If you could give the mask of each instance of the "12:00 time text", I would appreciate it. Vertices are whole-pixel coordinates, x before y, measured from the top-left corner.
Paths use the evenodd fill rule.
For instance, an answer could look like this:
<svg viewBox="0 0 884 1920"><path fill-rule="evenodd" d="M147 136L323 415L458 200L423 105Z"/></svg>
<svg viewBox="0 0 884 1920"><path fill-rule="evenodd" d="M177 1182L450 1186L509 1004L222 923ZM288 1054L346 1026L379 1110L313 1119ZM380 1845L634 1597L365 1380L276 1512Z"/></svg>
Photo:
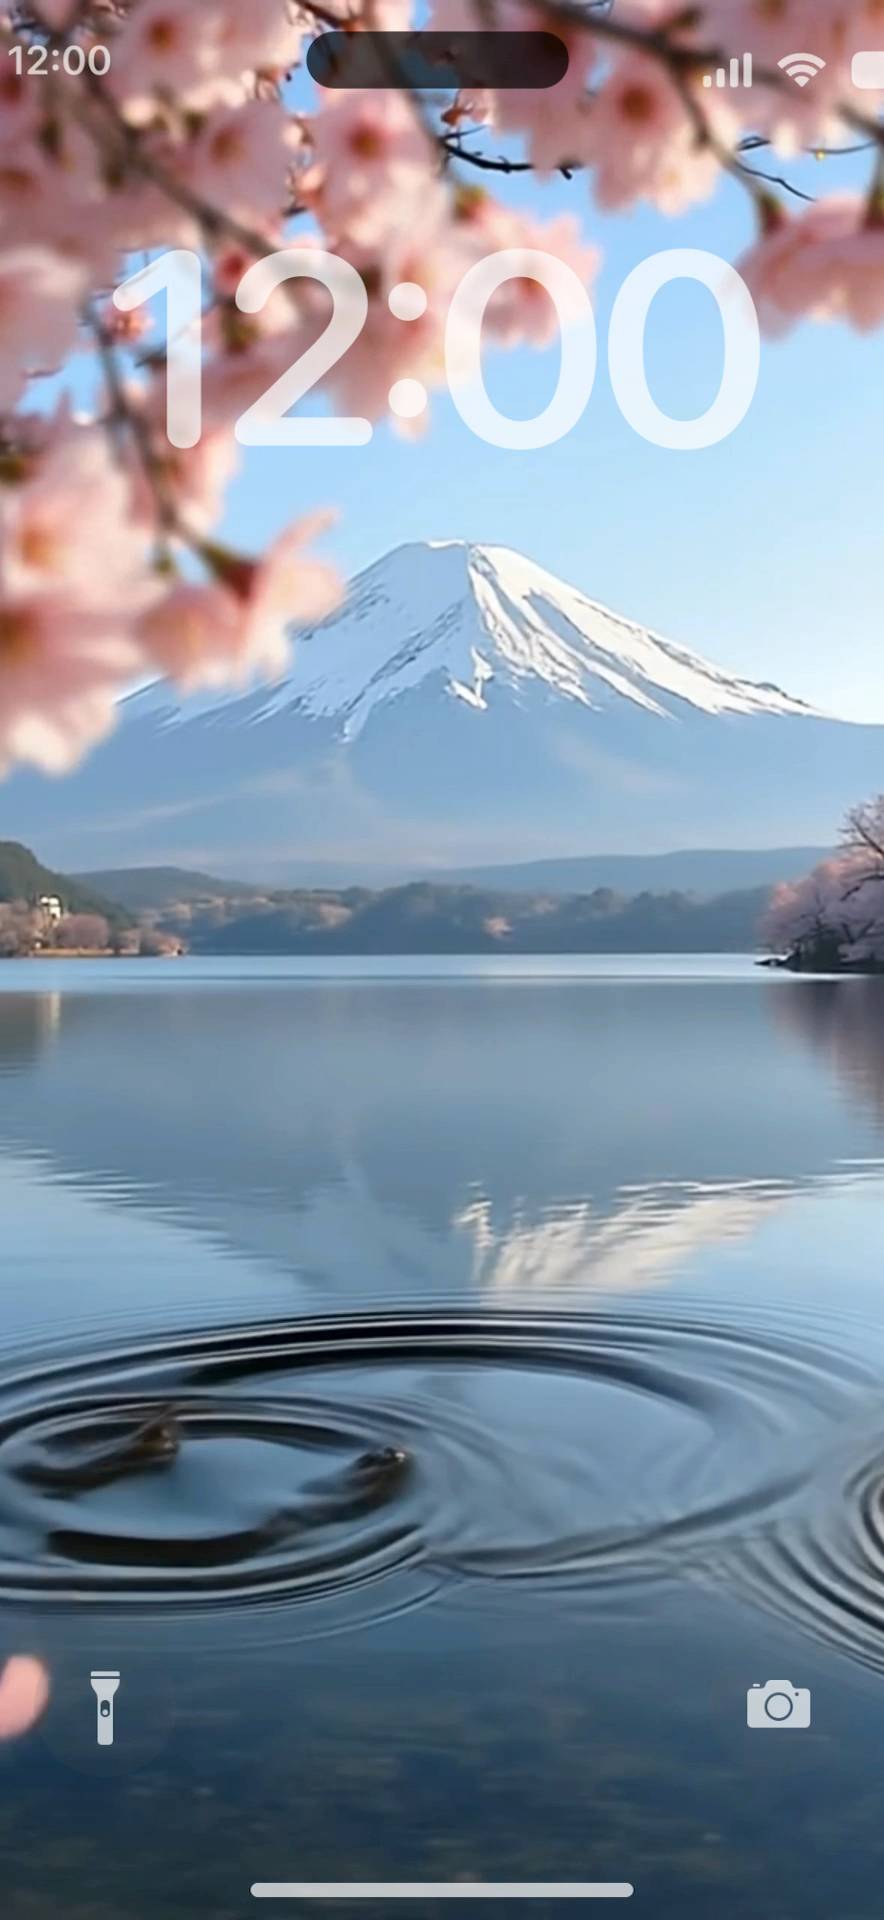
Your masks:
<svg viewBox="0 0 884 1920"><path fill-rule="evenodd" d="M447 307L444 342L446 381L452 401L466 426L487 444L513 451L535 450L560 440L579 422L591 397L598 360L597 330L590 296L572 268L558 257L533 248L509 248L488 255L466 271ZM653 254L630 271L614 301L608 336L609 378L620 412L636 433L650 444L674 451L694 451L714 446L728 437L745 418L756 391L760 365L760 331L753 298L737 270L714 253L680 247ZM362 277L350 262L321 249L291 247L256 260L239 281L235 302L243 313L258 314L275 291L299 279L321 284L332 299L326 326L277 381L239 417L234 432L241 445L269 447L358 447L371 441L372 423L362 416L291 416L290 410L330 373L362 334L370 304ZM531 418L511 418L494 405L485 385L482 366L482 326L489 300L512 279L536 281L545 291L555 309L562 341L557 385L547 405ZM714 297L723 335L723 366L717 394L702 414L684 420L663 412L650 391L645 362L646 329L653 302L664 287L678 280L699 283ZM196 253L180 249L160 255L114 291L114 304L128 313L160 294L166 297L167 435L180 448L194 447L201 435L202 262ZM395 382L389 397L391 412L413 418L427 402L420 381ZM410 283L391 290L389 308L406 323L426 306L425 290Z"/></svg>
<svg viewBox="0 0 884 1920"><path fill-rule="evenodd" d="M34 44L26 46L19 43L7 49L18 77L44 75L61 72L71 76L78 76L87 71L99 77L106 75L111 67L110 48L99 43L86 47L76 44L70 44L60 48L47 44Z"/></svg>

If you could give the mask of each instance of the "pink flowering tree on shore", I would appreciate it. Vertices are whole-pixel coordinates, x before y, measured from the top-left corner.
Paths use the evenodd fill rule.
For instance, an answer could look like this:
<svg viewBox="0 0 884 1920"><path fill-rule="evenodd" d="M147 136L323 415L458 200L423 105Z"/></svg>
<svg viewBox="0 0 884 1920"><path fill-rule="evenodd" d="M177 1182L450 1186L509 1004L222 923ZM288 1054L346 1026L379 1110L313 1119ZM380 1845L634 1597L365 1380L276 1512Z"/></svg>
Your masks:
<svg viewBox="0 0 884 1920"><path fill-rule="evenodd" d="M884 134L874 93L860 113L850 87L849 48L875 42L876 0L712 0L686 7L668 0L433 0L427 24L440 29L550 27L567 43L569 72L551 92L478 92L451 100L401 91L341 91L290 85L312 38L331 27L407 30L413 20L408 0L331 0L308 8L283 0L40 0L0 3L0 774L21 762L62 773L111 728L119 695L136 680L166 674L183 689L277 677L285 668L291 626L318 618L334 603L339 582L315 549L323 517L292 526L263 553L235 552L217 538L227 489L240 455L233 424L326 329L329 300L314 280L289 281L252 314L235 301L245 270L280 248L321 247L357 271L368 302L362 331L322 383L334 409L381 417L395 381L443 382L445 317L454 291L472 264L501 248L542 249L591 283L598 252L581 227L583 208L630 209L642 200L673 216L711 194L724 173L742 185L754 206L757 239L739 265L768 331L781 332L807 316L872 329L884 319ZM166 435L166 354L148 310L119 311L113 292L144 262L170 249L197 252L203 264L201 437L182 451ZM810 202L789 183L787 155L823 138L868 152L867 190ZM557 319L547 295L528 274L510 281L487 305L486 341L503 347L553 338ZM506 204L507 176L518 168L573 178L575 214L544 221ZM704 88L703 73L747 47L756 61L752 93ZM805 93L776 67L785 44L813 47L827 64ZM392 288L406 281L427 290L426 312L404 328L387 303ZM75 399L47 401L46 378L73 363Z"/></svg>
<svg viewBox="0 0 884 1920"><path fill-rule="evenodd" d="M884 794L850 812L845 824L841 850L798 882L782 884L773 892L763 932L767 946L798 970L878 972L884 970Z"/></svg>

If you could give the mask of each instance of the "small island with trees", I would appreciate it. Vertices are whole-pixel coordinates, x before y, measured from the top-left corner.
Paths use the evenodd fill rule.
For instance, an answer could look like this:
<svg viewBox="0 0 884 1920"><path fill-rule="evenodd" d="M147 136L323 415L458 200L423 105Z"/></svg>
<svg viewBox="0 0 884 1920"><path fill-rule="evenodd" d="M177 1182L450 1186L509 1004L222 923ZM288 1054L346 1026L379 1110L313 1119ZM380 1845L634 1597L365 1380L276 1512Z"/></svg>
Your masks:
<svg viewBox="0 0 884 1920"><path fill-rule="evenodd" d="M762 927L765 943L775 957L768 963L800 972L874 975L884 973L884 794L880 794L850 811L846 819L840 849L799 881L780 885L774 889Z"/></svg>

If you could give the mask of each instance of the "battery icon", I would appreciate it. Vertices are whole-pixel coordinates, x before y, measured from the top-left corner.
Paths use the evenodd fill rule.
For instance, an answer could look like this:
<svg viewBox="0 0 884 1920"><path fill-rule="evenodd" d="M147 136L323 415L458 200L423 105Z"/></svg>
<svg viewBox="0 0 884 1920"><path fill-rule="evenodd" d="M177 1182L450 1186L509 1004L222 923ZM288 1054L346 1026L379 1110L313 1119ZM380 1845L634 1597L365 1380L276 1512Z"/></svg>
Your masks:
<svg viewBox="0 0 884 1920"><path fill-rule="evenodd" d="M860 90L884 90L884 51L861 51L853 56L851 70L853 85Z"/></svg>

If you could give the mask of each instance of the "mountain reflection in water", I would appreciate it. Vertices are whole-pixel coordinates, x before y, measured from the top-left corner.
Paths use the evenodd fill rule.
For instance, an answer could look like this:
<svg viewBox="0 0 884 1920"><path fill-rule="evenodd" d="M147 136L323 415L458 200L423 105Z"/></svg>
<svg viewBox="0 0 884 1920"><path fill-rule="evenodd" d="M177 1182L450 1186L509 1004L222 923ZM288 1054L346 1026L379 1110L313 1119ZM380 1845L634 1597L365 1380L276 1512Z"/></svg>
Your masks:
<svg viewBox="0 0 884 1920"><path fill-rule="evenodd" d="M0 1074L9 1088L0 1112L0 1141L79 1193L207 1236L234 1255L295 1277L318 1304L414 1293L422 1299L475 1290L635 1287L677 1279L695 1253L749 1233L787 1198L880 1153L875 1090L884 1086L884 1047L876 982L477 982L306 983L179 988L177 974L160 993L0 994ZM852 1079L846 1103L825 1062ZM812 1047L789 1044L797 1031Z"/></svg>
<svg viewBox="0 0 884 1920"><path fill-rule="evenodd" d="M75 1670L98 1661L124 1670L115 1764L162 1825L173 1888L140 1829L128 1828L125 1890L106 1861L98 1802L36 1770L0 1812L6 1854L45 1822L45 1790L78 1843L91 1920L124 1908L139 1920L193 1920L206 1909L187 1888L187 1768L214 1782L201 1819L212 1911L229 1911L257 1872L415 1877L566 1878L631 1877L662 1920L707 1919L727 1878L727 1919L823 1920L842 1899L844 1860L784 1850L778 1821L851 1822L851 1915L878 1914L878 1813L859 1786L874 1765L877 1692L833 1742L840 1698L858 1674L874 1690L884 1669L884 1339L880 1311L884 994L875 983L727 977L492 979L329 980L194 973L185 963L148 990L137 971L78 972L69 990L41 992L39 967L9 975L35 989L0 992L0 1190L7 1258L1 1283L7 1339L0 1382L0 1619L44 1652L56 1674L57 1710L46 1717L47 1750L82 1772ZM70 1490L77 1459L171 1402L182 1443L162 1472ZM774 1672L814 1687L816 1733L779 1756L746 1744L745 1685ZM382 1495L311 1505L316 1484L346 1491L358 1461L394 1449L408 1461ZM172 1736L188 1716L226 1732L184 1754ZM52 1912L63 1870L48 1852L30 1867Z"/></svg>

